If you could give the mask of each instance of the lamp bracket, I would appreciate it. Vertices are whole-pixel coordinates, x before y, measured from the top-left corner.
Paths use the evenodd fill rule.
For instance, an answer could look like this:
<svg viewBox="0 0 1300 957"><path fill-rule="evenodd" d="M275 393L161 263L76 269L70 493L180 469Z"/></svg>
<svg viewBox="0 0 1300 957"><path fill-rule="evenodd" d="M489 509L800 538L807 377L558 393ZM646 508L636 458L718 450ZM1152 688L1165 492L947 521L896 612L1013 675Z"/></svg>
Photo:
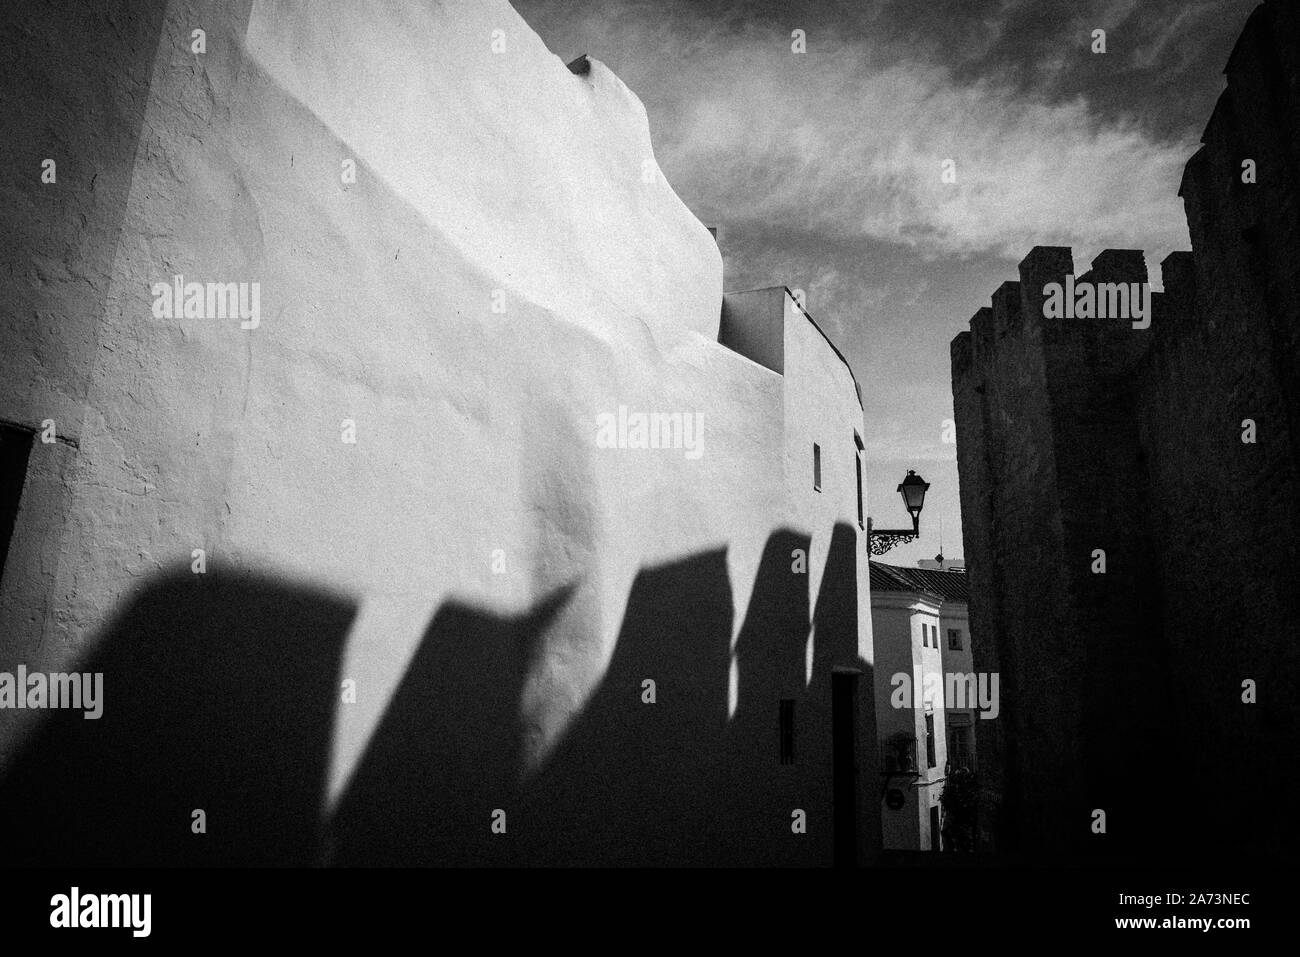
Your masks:
<svg viewBox="0 0 1300 957"><path fill-rule="evenodd" d="M876 530L872 529L869 534L870 555L883 555L893 548L919 537L918 531L910 530Z"/></svg>

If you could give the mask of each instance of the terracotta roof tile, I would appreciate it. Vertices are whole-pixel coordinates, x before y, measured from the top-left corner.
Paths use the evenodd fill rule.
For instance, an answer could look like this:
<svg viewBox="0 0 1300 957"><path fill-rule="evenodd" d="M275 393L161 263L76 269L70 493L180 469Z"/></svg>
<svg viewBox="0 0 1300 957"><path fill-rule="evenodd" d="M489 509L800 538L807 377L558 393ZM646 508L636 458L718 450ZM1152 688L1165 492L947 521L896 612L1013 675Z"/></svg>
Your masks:
<svg viewBox="0 0 1300 957"><path fill-rule="evenodd" d="M947 601L969 602L969 581L966 574L958 572L890 565L872 560L869 564L871 587L873 591L913 592L930 594Z"/></svg>

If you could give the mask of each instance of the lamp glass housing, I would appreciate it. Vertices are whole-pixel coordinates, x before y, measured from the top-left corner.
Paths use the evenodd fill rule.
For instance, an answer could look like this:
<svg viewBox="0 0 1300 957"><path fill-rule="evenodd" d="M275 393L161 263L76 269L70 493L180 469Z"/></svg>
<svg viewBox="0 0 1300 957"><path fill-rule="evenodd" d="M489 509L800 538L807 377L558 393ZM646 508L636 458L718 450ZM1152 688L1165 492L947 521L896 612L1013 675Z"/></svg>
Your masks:
<svg viewBox="0 0 1300 957"><path fill-rule="evenodd" d="M918 520L923 507L925 496L930 485L919 476L913 470L909 470L906 477L898 487L898 491L902 496L907 510L912 516L914 520Z"/></svg>

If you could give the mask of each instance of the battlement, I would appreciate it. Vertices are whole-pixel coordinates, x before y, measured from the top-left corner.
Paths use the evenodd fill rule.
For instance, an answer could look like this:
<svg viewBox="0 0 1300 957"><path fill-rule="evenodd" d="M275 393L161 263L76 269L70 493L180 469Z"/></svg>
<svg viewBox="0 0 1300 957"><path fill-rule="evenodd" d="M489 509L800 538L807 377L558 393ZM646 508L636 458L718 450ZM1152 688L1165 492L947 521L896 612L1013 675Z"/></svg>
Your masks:
<svg viewBox="0 0 1300 957"><path fill-rule="evenodd" d="M1296 41L1300 33L1300 13L1292 0L1266 0L1250 14L1224 69L1230 87L1253 86L1258 79L1281 95L1289 94L1293 101L1296 94L1294 79L1300 72L1300 45Z"/></svg>
<svg viewBox="0 0 1300 957"><path fill-rule="evenodd" d="M1300 17L1294 4L1270 0L1253 10L1224 70L1227 81L1201 136L1202 148L1186 162L1178 195L1184 199L1193 248L1200 256L1261 255L1288 244L1288 236L1278 235L1277 223L1293 213L1296 203L1295 172L1300 166L1300 144L1297 140L1294 119L1300 112L1300 88L1295 81L1300 72Z"/></svg>
<svg viewBox="0 0 1300 957"><path fill-rule="evenodd" d="M1088 368L1105 372L1126 372L1146 352L1157 333L1151 326L1156 315L1175 320L1174 302L1182 308L1194 298L1195 282L1189 253L1174 253L1165 260L1173 265L1165 282L1175 288L1172 298L1151 291L1144 251L1133 249L1106 249L1097 254L1087 272L1075 275L1072 249L1060 246L1035 246L1018 266L1020 279L1002 283L993 293L989 306L980 308L970 320L970 332L959 335L951 344L954 377L986 373L1002 349L1024 350L1068 374L1086 358Z"/></svg>
<svg viewBox="0 0 1300 957"><path fill-rule="evenodd" d="M952 371L954 379L965 378L969 373L973 359L972 352L972 333L968 331L962 331L950 342L950 356Z"/></svg>
<svg viewBox="0 0 1300 957"><path fill-rule="evenodd" d="M1158 336L1170 327L1164 320L1192 314L1195 307L1197 282L1194 257L1191 251L1172 251L1161 263L1163 291L1156 299L1156 317L1153 321Z"/></svg>

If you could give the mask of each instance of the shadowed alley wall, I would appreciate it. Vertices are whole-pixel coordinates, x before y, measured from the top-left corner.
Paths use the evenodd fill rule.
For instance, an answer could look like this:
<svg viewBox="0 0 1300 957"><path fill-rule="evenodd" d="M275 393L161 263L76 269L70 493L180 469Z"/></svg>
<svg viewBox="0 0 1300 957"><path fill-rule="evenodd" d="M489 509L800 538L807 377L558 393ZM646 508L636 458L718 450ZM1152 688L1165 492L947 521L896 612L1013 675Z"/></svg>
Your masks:
<svg viewBox="0 0 1300 957"><path fill-rule="evenodd" d="M1166 257L1150 329L1133 329L1126 320L1043 319L1043 286L1073 272L1070 249L1038 246L1020 264L1020 283L1005 283L951 345L965 547L971 579L971 631L975 667L1001 673L1003 716L979 736L985 839L1012 853L1055 851L1149 860L1224 854L1284 858L1300 841L1289 809L1300 795L1293 756L1300 723L1293 692L1300 680L1295 624L1300 613L1300 384L1298 242L1300 23L1293 5L1268 1L1253 12L1227 66L1227 86L1184 173L1182 189L1193 249ZM1147 281L1141 251L1106 250L1077 281ZM1107 811L1107 834L1092 834L1093 809ZM1105 550L1105 574L1094 574L1094 549ZM1255 163L1255 182L1244 181L1247 160ZM1255 703L1243 701L1248 681L1255 684Z"/></svg>

